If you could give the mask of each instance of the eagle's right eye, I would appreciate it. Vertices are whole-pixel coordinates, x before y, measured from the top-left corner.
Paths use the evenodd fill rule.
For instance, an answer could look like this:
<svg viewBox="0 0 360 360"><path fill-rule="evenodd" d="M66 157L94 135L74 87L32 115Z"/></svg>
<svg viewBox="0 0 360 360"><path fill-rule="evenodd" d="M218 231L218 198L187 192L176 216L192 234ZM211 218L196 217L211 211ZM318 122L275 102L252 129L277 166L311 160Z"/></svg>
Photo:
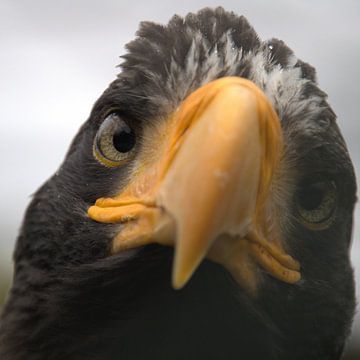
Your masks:
<svg viewBox="0 0 360 360"><path fill-rule="evenodd" d="M301 184L296 194L295 199L298 217L305 226L313 230L320 230L329 227L332 222L337 204L337 190L335 182L330 180L324 181L315 180Z"/></svg>
<svg viewBox="0 0 360 360"><path fill-rule="evenodd" d="M99 162L108 167L117 167L129 161L133 156L136 143L136 134L129 124L117 113L113 112L106 117L99 129L94 142L94 156Z"/></svg>

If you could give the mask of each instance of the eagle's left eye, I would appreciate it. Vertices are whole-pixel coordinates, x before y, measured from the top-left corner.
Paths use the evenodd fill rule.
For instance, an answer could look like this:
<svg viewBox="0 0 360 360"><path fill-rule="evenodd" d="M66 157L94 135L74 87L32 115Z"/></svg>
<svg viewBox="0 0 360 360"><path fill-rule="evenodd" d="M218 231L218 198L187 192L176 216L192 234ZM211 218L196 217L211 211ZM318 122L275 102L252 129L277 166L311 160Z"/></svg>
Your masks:
<svg viewBox="0 0 360 360"><path fill-rule="evenodd" d="M337 203L337 189L334 181L329 180L327 181L316 181L306 182L300 185L295 196L296 207L299 220L306 226L314 230L326 229L332 223Z"/></svg>
<svg viewBox="0 0 360 360"><path fill-rule="evenodd" d="M133 155L136 142L136 138L134 130L131 127L120 115L114 112L107 116L100 127L94 141L94 154L97 160L107 167L116 167L125 163L131 159Z"/></svg>

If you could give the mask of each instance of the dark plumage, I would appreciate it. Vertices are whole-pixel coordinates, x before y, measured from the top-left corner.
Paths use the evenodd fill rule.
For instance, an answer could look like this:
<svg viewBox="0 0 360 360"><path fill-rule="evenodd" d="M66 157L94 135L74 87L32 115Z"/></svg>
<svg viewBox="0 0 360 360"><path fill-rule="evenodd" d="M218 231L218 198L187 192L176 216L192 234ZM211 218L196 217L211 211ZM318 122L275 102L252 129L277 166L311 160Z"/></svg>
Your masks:
<svg viewBox="0 0 360 360"><path fill-rule="evenodd" d="M61 167L36 193L26 213L15 251L15 269L14 282L0 322L0 356L2 360L69 359L293 359L339 359L350 330L355 305L353 273L348 255L356 188L353 168L343 139L335 122L335 115L326 101L326 95L317 86L314 69L294 56L291 50L280 40L261 41L246 19L218 8L214 10L206 9L182 18L175 15L166 27L148 22L142 23L136 39L128 44L121 72L95 104L88 119L77 134ZM138 133L162 121L177 108L187 95L209 81L229 75L248 78L264 90L280 117L285 146L281 172L276 179L281 199L277 215L285 224L282 228L288 252L300 262L302 279L299 283L290 285L279 281L262 272L262 279L258 294L254 297L242 289L221 266L205 260L185 287L178 292L171 288L170 277L173 249L154 244L109 256L112 239L122 228L118 225L97 223L87 216L87 210L99 197L115 196L130 180L132 161L120 167L104 167L93 156L94 138L109 109L115 108L129 120ZM298 220L296 206L297 195L309 178L336 183L337 194L334 221L321 230L310 229Z"/></svg>

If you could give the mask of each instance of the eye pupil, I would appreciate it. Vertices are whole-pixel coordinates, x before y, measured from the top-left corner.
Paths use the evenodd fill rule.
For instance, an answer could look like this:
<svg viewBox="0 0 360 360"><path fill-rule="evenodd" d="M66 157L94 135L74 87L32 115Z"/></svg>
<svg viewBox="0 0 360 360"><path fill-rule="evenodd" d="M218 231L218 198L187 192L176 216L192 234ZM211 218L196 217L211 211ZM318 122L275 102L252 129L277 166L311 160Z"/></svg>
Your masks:
<svg viewBox="0 0 360 360"><path fill-rule="evenodd" d="M134 147L135 143L135 134L127 124L123 124L120 128L115 131L113 135L113 145L115 149L121 153L126 153L128 152Z"/></svg>
<svg viewBox="0 0 360 360"><path fill-rule="evenodd" d="M310 211L319 208L323 201L324 194L322 189L314 185L308 187L306 187L300 192L299 197L299 205L304 209Z"/></svg>

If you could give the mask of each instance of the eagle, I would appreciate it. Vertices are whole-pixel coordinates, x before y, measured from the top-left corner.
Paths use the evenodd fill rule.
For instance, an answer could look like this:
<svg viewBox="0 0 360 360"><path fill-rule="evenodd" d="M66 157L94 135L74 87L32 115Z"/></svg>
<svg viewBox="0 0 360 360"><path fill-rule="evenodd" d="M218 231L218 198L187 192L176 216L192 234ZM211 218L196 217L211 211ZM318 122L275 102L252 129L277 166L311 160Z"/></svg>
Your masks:
<svg viewBox="0 0 360 360"><path fill-rule="evenodd" d="M349 257L353 209L356 198L356 184L352 162L326 95L318 86L315 69L298 58L285 43L277 39L262 41L245 18L220 7L174 17L165 25L142 22L135 39L128 43L119 74L95 103L88 118L75 137L60 168L35 194L26 212L14 253L14 280L0 320L0 356L2 360L199 359L335 360L341 358L351 327L355 305L353 272Z"/></svg>

